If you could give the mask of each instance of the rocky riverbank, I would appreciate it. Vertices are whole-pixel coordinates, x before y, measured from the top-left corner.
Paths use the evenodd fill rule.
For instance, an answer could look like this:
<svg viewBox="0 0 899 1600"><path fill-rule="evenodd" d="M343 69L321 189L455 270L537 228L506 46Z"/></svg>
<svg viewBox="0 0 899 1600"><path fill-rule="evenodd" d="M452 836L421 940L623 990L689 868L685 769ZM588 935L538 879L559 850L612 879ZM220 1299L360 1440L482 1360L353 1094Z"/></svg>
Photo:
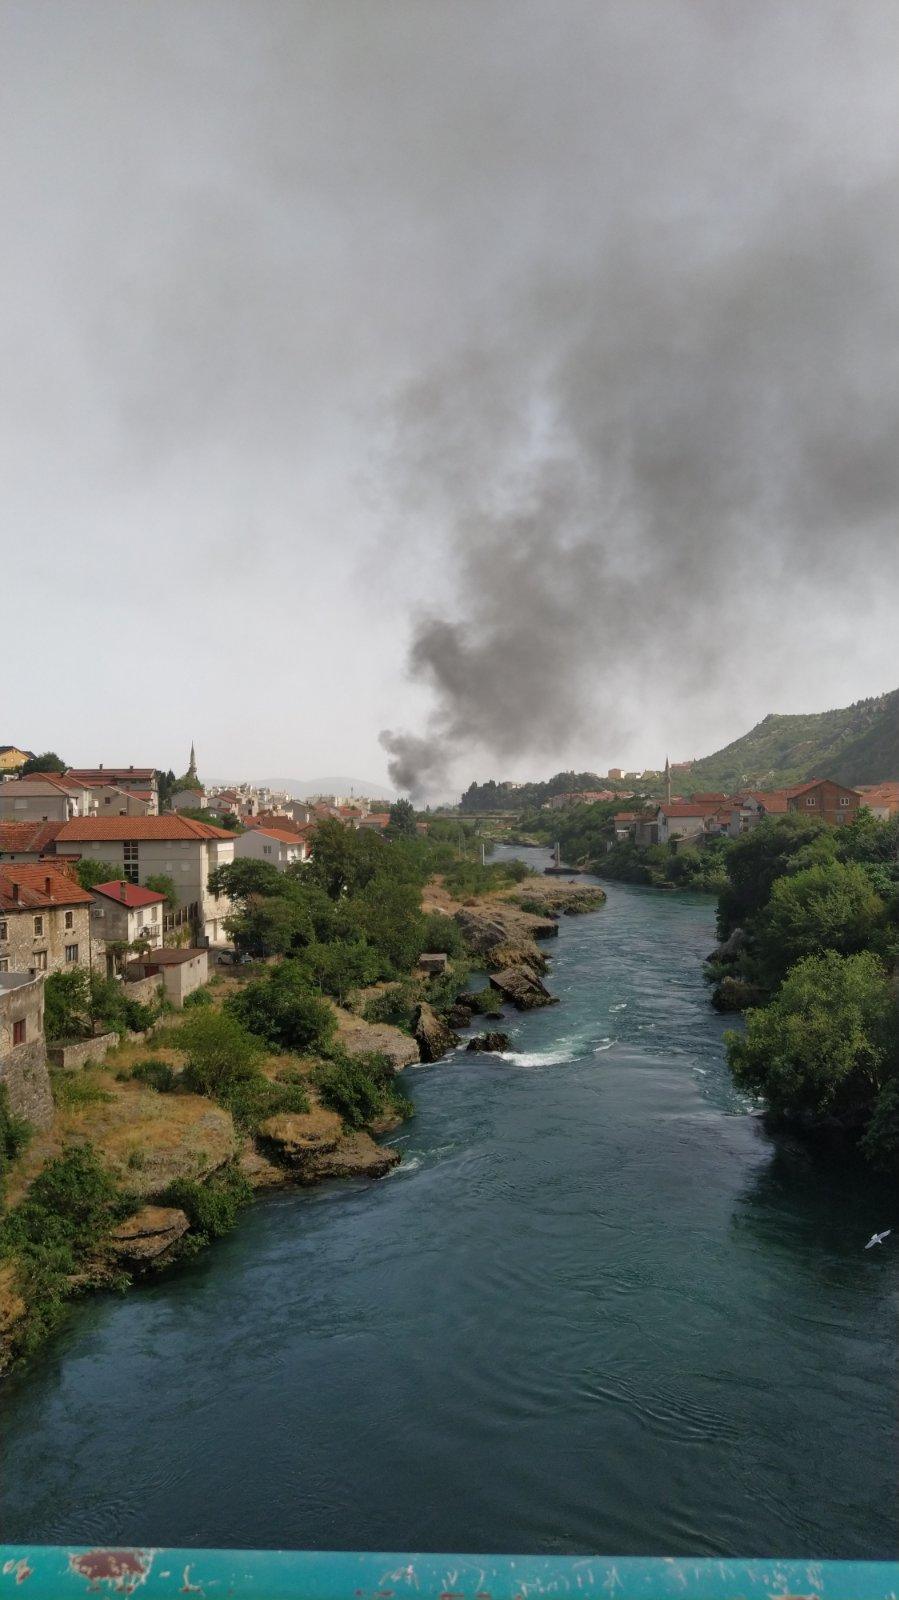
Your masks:
<svg viewBox="0 0 899 1600"><path fill-rule="evenodd" d="M301 1086L307 1109L277 1112L248 1132L222 1103L181 1089L179 1081L186 1059L175 1030L165 1026L154 1039L123 1045L75 1073L57 1074L53 1125L35 1136L10 1173L6 1195L7 1210L24 1200L36 1178L68 1151L89 1148L121 1198L116 1218L69 1281L69 1293L130 1282L173 1265L224 1230L209 1225L208 1210L223 1195L232 1209L255 1193L294 1184L313 1185L335 1177L382 1177L400 1162L399 1152L378 1140L400 1124L399 1115L381 1114L363 1126L352 1125L322 1103L316 1076L319 1061L278 1054L265 1059L262 1070L272 1083ZM593 910L606 900L598 886L529 880L513 888L462 903L453 899L439 881L426 886L423 907L453 919L473 960L488 970L490 989L476 994L452 987L452 971L433 979L420 972L407 981L414 1000L405 1027L367 1020L355 1010L335 1006L338 1045L348 1058L386 1058L396 1075L414 1063L436 1061L459 1044L458 1030L478 1016L500 1018L504 1002L524 1011L556 1002L543 981L548 962L541 945L558 934L559 917ZM0 1267L0 1371L32 1340L33 1310L27 1284L7 1262ZM156 1066L170 1069L167 1093L134 1073L151 1052ZM472 1041L471 1048L500 1052L509 1042L496 1028ZM216 990L217 1003L234 980Z"/></svg>

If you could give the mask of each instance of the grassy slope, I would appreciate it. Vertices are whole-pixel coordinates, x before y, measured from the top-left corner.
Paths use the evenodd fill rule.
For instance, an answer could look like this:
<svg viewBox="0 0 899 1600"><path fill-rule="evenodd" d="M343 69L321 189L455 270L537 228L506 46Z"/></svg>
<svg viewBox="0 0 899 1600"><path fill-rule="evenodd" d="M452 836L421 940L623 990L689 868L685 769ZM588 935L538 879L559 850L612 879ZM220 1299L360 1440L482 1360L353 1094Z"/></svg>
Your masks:
<svg viewBox="0 0 899 1600"><path fill-rule="evenodd" d="M750 732L718 752L695 763L689 777L689 789L715 790L749 782L772 787L816 776L827 776L851 784L899 779L899 689L890 694L863 701L846 708L808 715L769 715Z"/></svg>

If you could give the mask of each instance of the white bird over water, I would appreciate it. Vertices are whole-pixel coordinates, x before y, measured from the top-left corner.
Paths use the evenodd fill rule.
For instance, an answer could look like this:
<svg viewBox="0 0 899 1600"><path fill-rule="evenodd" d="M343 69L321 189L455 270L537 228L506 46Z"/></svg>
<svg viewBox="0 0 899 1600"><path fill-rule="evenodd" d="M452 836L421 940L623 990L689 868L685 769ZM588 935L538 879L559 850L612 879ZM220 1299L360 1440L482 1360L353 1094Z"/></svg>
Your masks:
<svg viewBox="0 0 899 1600"><path fill-rule="evenodd" d="M864 1248L867 1250L876 1245L881 1245L890 1234L892 1230L888 1229L881 1232L875 1232Z"/></svg>

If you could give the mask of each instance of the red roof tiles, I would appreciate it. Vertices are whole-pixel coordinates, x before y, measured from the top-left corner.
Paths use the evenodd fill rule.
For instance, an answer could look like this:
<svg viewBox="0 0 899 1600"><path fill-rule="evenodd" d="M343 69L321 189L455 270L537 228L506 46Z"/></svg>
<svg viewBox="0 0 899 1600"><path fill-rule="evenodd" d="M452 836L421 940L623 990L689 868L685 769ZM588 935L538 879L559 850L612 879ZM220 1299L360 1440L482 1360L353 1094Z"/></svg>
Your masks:
<svg viewBox="0 0 899 1600"><path fill-rule="evenodd" d="M0 821L0 854L41 854L50 848L64 824L60 821Z"/></svg>
<svg viewBox="0 0 899 1600"><path fill-rule="evenodd" d="M125 880L113 880L92 886L93 894L101 894L118 904L123 905L129 910L163 902L166 897L162 894Z"/></svg>
<svg viewBox="0 0 899 1600"><path fill-rule="evenodd" d="M64 872L39 864L11 863L0 868L0 908L7 912L24 909L38 909L92 903L92 896Z"/></svg>
<svg viewBox="0 0 899 1600"><path fill-rule="evenodd" d="M146 840L234 840L236 835L218 827L174 814L159 816L75 818L63 825L57 839L58 844L85 842L93 840L115 841Z"/></svg>

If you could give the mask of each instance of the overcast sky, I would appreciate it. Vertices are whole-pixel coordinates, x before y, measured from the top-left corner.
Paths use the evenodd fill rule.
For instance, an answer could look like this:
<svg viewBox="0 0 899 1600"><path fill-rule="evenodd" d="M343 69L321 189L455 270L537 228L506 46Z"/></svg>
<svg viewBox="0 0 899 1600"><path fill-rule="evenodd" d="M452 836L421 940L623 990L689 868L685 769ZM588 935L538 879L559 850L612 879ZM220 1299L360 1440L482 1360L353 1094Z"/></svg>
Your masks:
<svg viewBox="0 0 899 1600"><path fill-rule="evenodd" d="M713 750L771 711L819 710L899 686L899 371L899 5L891 0L271 0L2 0L2 150L2 741L56 749L75 765L124 760L183 768L194 737L202 776L387 775L386 729L399 778L432 795L477 777L543 775L563 766L651 765Z"/></svg>

